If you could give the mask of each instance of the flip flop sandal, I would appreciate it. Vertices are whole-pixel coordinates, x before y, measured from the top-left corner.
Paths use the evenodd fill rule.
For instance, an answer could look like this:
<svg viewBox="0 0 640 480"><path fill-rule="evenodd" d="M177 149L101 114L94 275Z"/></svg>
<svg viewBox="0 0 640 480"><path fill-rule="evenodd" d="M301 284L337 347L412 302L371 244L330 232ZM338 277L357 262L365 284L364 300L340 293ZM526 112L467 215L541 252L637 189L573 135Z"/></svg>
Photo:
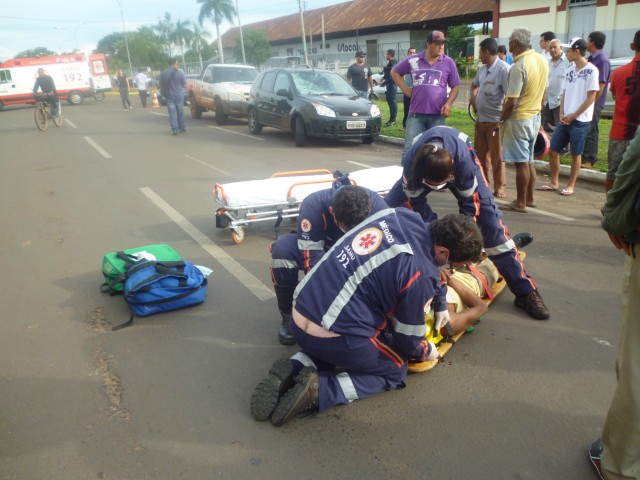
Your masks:
<svg viewBox="0 0 640 480"><path fill-rule="evenodd" d="M570 196L574 194L574 191L565 189L563 189L560 193L560 195L565 196Z"/></svg>
<svg viewBox="0 0 640 480"><path fill-rule="evenodd" d="M543 185L541 186L536 188L537 191L558 191L558 188L555 188L549 185Z"/></svg>

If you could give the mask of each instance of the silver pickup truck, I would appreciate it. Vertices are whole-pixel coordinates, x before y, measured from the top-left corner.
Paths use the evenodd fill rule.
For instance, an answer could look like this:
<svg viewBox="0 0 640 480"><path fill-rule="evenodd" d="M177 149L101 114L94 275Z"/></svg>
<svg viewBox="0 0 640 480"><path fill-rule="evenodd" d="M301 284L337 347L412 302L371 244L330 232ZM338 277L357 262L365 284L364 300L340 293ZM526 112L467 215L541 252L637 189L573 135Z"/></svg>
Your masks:
<svg viewBox="0 0 640 480"><path fill-rule="evenodd" d="M221 64L209 64L198 78L186 80L186 96L190 103L190 111L192 118L199 119L205 111L211 111L215 112L215 119L217 124L224 124L229 116L247 118L249 91L258 73L255 67L243 65Z"/></svg>

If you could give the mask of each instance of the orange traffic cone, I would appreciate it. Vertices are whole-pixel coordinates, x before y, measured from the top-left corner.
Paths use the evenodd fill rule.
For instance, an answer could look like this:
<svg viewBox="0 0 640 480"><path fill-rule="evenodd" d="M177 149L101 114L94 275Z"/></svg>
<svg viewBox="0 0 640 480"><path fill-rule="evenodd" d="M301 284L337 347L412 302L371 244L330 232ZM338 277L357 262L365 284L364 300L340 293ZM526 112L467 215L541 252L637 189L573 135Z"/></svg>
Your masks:
<svg viewBox="0 0 640 480"><path fill-rule="evenodd" d="M156 92L154 92L153 95L153 108L158 108L160 107Z"/></svg>

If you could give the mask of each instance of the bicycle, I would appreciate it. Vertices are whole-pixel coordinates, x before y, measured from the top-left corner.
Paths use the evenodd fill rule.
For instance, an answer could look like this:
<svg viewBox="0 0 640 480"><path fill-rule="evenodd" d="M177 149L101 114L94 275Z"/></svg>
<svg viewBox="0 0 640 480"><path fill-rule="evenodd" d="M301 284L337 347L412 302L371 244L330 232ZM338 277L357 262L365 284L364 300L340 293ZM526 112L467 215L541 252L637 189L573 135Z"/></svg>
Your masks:
<svg viewBox="0 0 640 480"><path fill-rule="evenodd" d="M52 105L47 100L47 95L36 95L36 100L37 98L35 113L34 112L35 122L40 131L45 131L48 126L48 120L52 119L54 124L58 127L61 127L63 121L61 105L60 101L57 102L57 107L55 112L52 111Z"/></svg>

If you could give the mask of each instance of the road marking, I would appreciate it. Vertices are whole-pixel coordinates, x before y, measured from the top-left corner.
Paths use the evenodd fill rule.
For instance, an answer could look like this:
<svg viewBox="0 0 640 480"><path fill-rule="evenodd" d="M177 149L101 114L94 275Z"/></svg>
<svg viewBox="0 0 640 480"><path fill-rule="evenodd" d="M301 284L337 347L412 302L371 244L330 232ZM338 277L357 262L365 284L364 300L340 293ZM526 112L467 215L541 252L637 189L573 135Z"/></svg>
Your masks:
<svg viewBox="0 0 640 480"><path fill-rule="evenodd" d="M531 207L527 207L526 212L533 212L541 215L550 217L570 222L575 220L574 218L568 217L550 212ZM494 199L497 204L506 204L510 203L509 201Z"/></svg>
<svg viewBox="0 0 640 480"><path fill-rule="evenodd" d="M152 111L150 113L163 116L168 116L168 114L166 113L164 113Z"/></svg>
<svg viewBox="0 0 640 480"><path fill-rule="evenodd" d="M233 259L210 239L192 224L151 189L148 187L143 187L139 189L147 197L206 251L213 258L217 261L233 276L261 301L274 299L275 295L272 289L267 287L240 264Z"/></svg>
<svg viewBox="0 0 640 480"><path fill-rule="evenodd" d="M353 161L347 161L347 163L348 163L365 168L374 168L374 167L369 165Z"/></svg>
<svg viewBox="0 0 640 480"><path fill-rule="evenodd" d="M83 138L93 147L106 159L112 158L110 154L104 150L101 146L97 144L94 140L87 136Z"/></svg>
<svg viewBox="0 0 640 480"><path fill-rule="evenodd" d="M64 119L66 123L70 126L75 129L77 129L77 126L70 121L70 120L66 118Z"/></svg>
<svg viewBox="0 0 640 480"><path fill-rule="evenodd" d="M265 141L265 139L259 138L253 135L250 135L219 127L211 125L207 125L211 128L223 131L224 132L232 133L238 135L240 135L244 137L251 138L252 140L261 141Z"/></svg>
<svg viewBox="0 0 640 480"><path fill-rule="evenodd" d="M232 176L231 174L227 172L212 165L211 165L204 161L189 155L190 154L185 154L185 157L195 161L200 164L219 172L227 176Z"/></svg>

